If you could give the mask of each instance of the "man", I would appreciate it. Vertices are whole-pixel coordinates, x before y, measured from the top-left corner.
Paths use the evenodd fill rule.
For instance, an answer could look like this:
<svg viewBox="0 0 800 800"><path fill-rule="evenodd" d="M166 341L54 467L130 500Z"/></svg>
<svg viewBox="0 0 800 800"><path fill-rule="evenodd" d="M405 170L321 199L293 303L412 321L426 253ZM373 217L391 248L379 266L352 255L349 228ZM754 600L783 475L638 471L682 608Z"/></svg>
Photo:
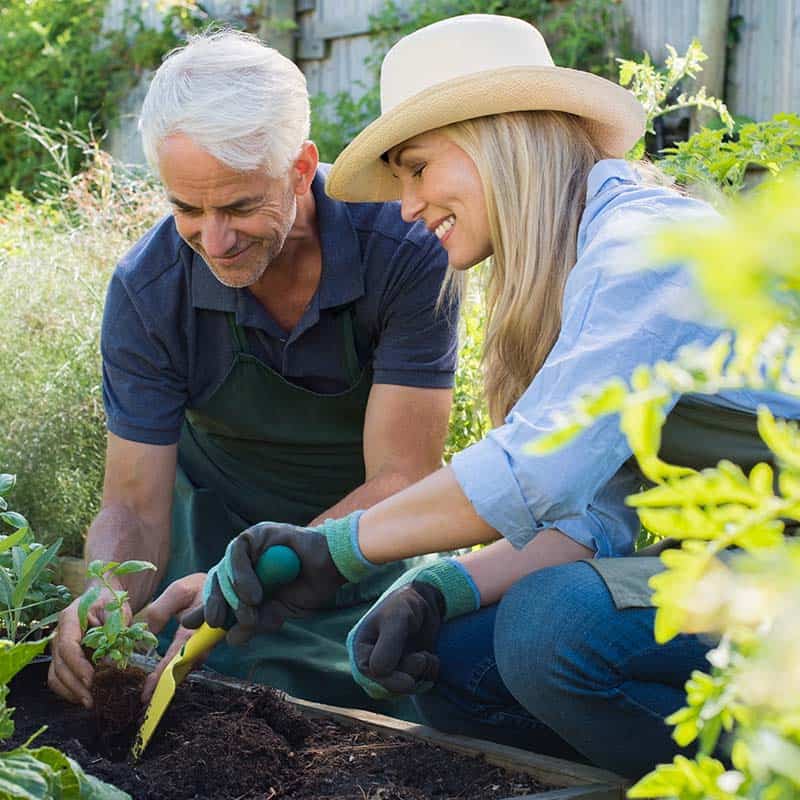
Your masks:
<svg viewBox="0 0 800 800"><path fill-rule="evenodd" d="M147 603L158 586L207 569L220 559L230 538L261 519L307 525L367 507L433 471L440 463L450 406L456 344L453 305L436 306L447 260L433 233L403 223L396 204L342 204L326 198L316 147L308 140L309 108L305 79L293 63L248 35L230 31L199 37L167 58L155 75L143 107L140 125L147 160L160 176L173 211L138 242L117 267L108 291L102 334L103 382L109 434L102 508L87 536L86 558L119 561L133 558L151 560L159 570L121 579L134 613ZM208 662L217 669L270 684L304 697L345 705L364 705L364 696L351 680L343 641L348 630L393 577L408 567L399 563L368 586L344 587L334 607L310 621L287 625L279 636L263 636L242 650L219 645ZM61 614L49 677L50 686L67 699L89 705L93 669L82 653L76 601ZM150 619L155 628L195 603L203 575L177 582L155 603ZM90 624L101 621L107 596L103 595L90 607ZM168 655L181 645L188 632L179 629Z"/></svg>

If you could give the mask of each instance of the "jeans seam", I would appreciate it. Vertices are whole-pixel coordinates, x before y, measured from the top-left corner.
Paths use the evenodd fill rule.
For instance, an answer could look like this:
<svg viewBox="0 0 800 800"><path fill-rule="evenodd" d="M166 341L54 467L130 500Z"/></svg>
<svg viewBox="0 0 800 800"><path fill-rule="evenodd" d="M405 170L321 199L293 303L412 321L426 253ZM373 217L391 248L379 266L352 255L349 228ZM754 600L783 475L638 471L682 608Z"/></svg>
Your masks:
<svg viewBox="0 0 800 800"><path fill-rule="evenodd" d="M469 691L474 694L476 691L480 683L491 669L496 668L496 663L494 659L487 657L476 665L471 678L467 684Z"/></svg>

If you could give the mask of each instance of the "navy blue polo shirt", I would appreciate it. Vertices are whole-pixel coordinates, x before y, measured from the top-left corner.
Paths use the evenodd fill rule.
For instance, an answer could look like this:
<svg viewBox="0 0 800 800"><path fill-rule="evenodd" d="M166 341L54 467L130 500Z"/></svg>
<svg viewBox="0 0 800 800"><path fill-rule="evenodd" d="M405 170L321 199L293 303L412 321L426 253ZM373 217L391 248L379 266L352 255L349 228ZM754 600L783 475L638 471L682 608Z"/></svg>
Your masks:
<svg viewBox="0 0 800 800"><path fill-rule="evenodd" d="M451 388L457 355L457 308L445 305L437 312L436 305L447 262L445 251L420 222L410 226L402 221L398 203L345 204L327 197L323 186L328 167L321 166L312 184L322 248L322 271L319 287L301 320L290 334L281 329L249 290L225 287L213 275L204 261L178 236L171 214L156 225L120 260L108 289L102 327L103 393L109 431L124 439L151 444L173 444L179 437L186 408L200 407L223 382L233 362L234 342L226 316L229 311L246 331L250 352L292 383L322 394L344 391L351 384L342 350L342 325L337 311L349 305L353 312L357 355L362 368L371 363L374 382L426 388Z"/></svg>

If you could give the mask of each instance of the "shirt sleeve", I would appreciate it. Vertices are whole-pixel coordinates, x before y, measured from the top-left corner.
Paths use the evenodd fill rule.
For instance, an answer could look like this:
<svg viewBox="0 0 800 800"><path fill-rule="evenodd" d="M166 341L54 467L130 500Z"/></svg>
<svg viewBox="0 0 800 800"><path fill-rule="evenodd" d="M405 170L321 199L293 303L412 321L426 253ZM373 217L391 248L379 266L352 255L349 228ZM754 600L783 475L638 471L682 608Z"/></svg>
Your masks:
<svg viewBox="0 0 800 800"><path fill-rule="evenodd" d="M556 527L583 544L596 547L603 555L615 555L628 544L616 540L609 520L592 508L593 500L609 483L632 453L619 427L618 415L605 416L558 451L535 456L525 452L526 444L558 428L554 417L567 409L574 395L616 377L629 378L636 366L672 358L685 343L710 344L721 332L683 317L683 312L699 305L686 271L678 267L660 270L636 269L624 265L643 258L627 244L631 220L622 216L588 244L571 273L565 290L561 333L543 366L502 425L489 433L487 437L454 457L452 464L457 480L480 516L518 547L522 547L544 528Z"/></svg>
<svg viewBox="0 0 800 800"><path fill-rule="evenodd" d="M447 265L446 253L431 235L419 241L405 240L395 252L385 272L387 279L379 309L378 340L373 356L374 382L426 388L452 388L454 381L458 341L458 302L447 298L437 307L441 287Z"/></svg>
<svg viewBox="0 0 800 800"><path fill-rule="evenodd" d="M143 443L164 445L176 443L180 434L188 392L185 372L176 367L174 349L159 335L157 325L146 317L142 305L116 273L108 288L101 335L103 396L109 431L122 438Z"/></svg>

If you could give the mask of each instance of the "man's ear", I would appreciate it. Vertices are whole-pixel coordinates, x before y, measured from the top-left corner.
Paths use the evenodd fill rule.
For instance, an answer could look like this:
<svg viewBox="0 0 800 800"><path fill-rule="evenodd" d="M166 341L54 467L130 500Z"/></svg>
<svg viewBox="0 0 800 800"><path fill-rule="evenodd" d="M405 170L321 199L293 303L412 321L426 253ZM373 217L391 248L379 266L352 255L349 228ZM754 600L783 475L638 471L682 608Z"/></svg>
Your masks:
<svg viewBox="0 0 800 800"><path fill-rule="evenodd" d="M299 196L304 194L309 191L319 163L319 154L316 146L311 140L306 140L301 146L300 150L292 166L292 171L294 182L294 188L295 194Z"/></svg>

